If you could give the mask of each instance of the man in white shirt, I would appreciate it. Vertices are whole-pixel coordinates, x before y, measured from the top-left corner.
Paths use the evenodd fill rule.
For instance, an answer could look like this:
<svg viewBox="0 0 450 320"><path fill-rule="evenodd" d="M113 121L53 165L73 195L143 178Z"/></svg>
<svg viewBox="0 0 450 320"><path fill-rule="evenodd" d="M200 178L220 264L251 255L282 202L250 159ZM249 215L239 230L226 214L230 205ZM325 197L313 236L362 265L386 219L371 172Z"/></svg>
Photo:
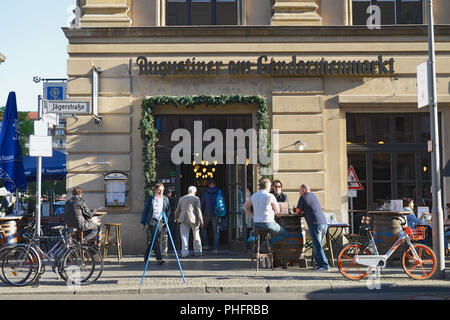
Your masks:
<svg viewBox="0 0 450 320"><path fill-rule="evenodd" d="M271 188L271 183L269 179L264 178L259 183L260 190L252 195L250 200L243 205L243 209L246 214L253 217L255 229L263 229L269 231L272 236L269 242L271 247L278 242L282 241L288 237L288 232L281 226L275 222L275 214L279 212L279 207L275 196L269 192ZM266 242L264 242L261 247L261 252L267 251ZM251 208L251 207L253 207L253 214Z"/></svg>

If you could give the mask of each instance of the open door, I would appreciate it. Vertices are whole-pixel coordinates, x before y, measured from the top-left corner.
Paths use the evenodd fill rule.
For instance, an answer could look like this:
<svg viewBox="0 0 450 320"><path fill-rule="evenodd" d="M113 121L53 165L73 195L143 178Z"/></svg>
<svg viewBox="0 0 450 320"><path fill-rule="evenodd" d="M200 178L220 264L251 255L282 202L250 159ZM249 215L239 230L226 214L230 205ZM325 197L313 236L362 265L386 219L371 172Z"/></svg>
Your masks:
<svg viewBox="0 0 450 320"><path fill-rule="evenodd" d="M246 165L240 165L234 164L226 166L227 176L227 199L226 199L228 207L227 223L228 227L228 244L230 250L237 252L245 253L246 249L247 229L245 215L242 208L244 201L245 203L247 188L247 171Z"/></svg>

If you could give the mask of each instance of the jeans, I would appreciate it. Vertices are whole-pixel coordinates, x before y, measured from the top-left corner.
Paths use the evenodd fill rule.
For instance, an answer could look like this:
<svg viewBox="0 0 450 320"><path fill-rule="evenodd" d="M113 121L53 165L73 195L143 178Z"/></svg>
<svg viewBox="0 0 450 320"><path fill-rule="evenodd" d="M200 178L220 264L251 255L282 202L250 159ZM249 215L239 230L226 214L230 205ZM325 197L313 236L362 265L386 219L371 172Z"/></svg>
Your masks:
<svg viewBox="0 0 450 320"><path fill-rule="evenodd" d="M214 241L214 248L215 250L219 250L220 246L220 231L219 227L220 227L218 220L219 218L215 216L213 217L203 217L204 223L201 233L202 235L202 242L206 248L210 246L209 241L207 234L207 228L209 223L211 223L213 231Z"/></svg>
<svg viewBox="0 0 450 320"><path fill-rule="evenodd" d="M189 253L189 234L191 229L192 229L193 237L193 241L194 253L198 254L202 253L202 248L200 236L200 229L198 225L182 222L184 223L180 223L180 229L182 246L181 253L182 257L186 257Z"/></svg>
<svg viewBox="0 0 450 320"><path fill-rule="evenodd" d="M145 255L146 260L149 254L150 256L151 252L149 252L155 233L156 233L156 236L155 241L153 245L153 249L155 253L156 258L159 262L162 258L160 247L160 241L161 231L163 227L163 224L161 220L159 224L158 231L156 228L158 221L153 219L150 223L147 228L147 249Z"/></svg>
<svg viewBox="0 0 450 320"><path fill-rule="evenodd" d="M90 222L88 227L83 229L83 231L86 231L85 241L89 241L98 235L100 231L100 226L97 225L91 222Z"/></svg>
<svg viewBox="0 0 450 320"><path fill-rule="evenodd" d="M446 231L444 233L444 249L450 249L449 246L450 230Z"/></svg>
<svg viewBox="0 0 450 320"><path fill-rule="evenodd" d="M314 250L314 257L316 262L316 266L320 268L329 268L329 264L322 245L325 236L328 228L328 224L320 224L314 225L309 226L309 231L313 246Z"/></svg>
<svg viewBox="0 0 450 320"><path fill-rule="evenodd" d="M269 243L271 247L275 244L286 239L289 235L286 229L285 229L277 223L275 222L254 222L254 228L257 229L262 229L266 230L270 232L272 236L270 240L269 239Z"/></svg>

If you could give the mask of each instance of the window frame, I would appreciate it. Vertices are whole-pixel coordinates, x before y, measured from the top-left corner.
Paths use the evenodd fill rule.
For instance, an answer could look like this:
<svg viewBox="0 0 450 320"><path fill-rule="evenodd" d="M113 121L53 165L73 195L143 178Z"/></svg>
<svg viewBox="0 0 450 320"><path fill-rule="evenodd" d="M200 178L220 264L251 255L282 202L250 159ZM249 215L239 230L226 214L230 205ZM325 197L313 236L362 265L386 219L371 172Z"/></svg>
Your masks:
<svg viewBox="0 0 450 320"><path fill-rule="evenodd" d="M401 14L401 7L402 1L409 2L415 2L417 1L409 0L348 0L350 1L351 9L351 17L352 25L356 25L353 22L353 4L356 2L369 2L369 5L376 5L380 2L394 2L394 20L395 20L393 25L410 25L412 24L399 23L398 20ZM418 24L424 24L424 10L425 6L424 4L424 0L419 0L420 6L420 16L419 20L422 21ZM384 25L389 25L387 24L381 24Z"/></svg>
<svg viewBox="0 0 450 320"><path fill-rule="evenodd" d="M169 14L168 5L169 1L166 1L166 12L165 17L166 15L166 21L165 25L170 27L171 26L198 26L192 24L192 2L196 0L186 0L186 18L187 24L185 25L170 25L168 24ZM203 25L199 25L202 26L208 26L217 25L217 16L216 18L217 10L217 4L218 0L210 0L211 2L211 24ZM236 24L233 24L229 26L239 25L240 23L239 15L241 3L242 0L234 0L234 1L236 5L236 14L235 18L236 20Z"/></svg>

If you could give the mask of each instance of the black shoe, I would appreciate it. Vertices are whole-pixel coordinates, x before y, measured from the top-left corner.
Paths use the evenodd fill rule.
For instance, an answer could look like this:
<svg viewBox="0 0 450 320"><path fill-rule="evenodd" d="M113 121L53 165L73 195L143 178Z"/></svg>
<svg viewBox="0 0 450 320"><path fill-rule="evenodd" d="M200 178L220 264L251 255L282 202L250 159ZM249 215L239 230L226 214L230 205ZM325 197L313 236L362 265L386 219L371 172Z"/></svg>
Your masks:
<svg viewBox="0 0 450 320"><path fill-rule="evenodd" d="M161 265L165 263L165 261L163 260L159 260L158 259L157 264L161 266Z"/></svg>

